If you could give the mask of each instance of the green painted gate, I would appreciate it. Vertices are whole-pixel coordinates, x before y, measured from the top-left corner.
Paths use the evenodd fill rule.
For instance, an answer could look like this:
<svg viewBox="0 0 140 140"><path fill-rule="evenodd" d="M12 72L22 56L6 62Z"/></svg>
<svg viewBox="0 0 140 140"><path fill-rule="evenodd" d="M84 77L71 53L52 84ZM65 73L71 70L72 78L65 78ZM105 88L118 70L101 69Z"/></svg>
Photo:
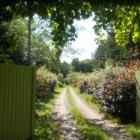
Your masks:
<svg viewBox="0 0 140 140"><path fill-rule="evenodd" d="M136 119L139 124L140 124L140 71L137 71L136 74L136 85L137 91L137 95L136 100L137 98L136 107Z"/></svg>
<svg viewBox="0 0 140 140"><path fill-rule="evenodd" d="M0 68L0 140L24 140L31 139L33 134L34 128L34 121L35 101L35 78L36 72L35 68L26 66L17 66L1 65Z"/></svg>

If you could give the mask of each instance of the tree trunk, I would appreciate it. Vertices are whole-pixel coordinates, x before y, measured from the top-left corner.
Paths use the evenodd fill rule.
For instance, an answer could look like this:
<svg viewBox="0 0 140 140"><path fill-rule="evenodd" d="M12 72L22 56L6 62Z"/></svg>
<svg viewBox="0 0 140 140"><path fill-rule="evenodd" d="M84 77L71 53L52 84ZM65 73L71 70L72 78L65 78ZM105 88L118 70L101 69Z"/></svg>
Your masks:
<svg viewBox="0 0 140 140"><path fill-rule="evenodd" d="M31 25L32 19L32 15L30 13L28 21L28 65L31 65Z"/></svg>

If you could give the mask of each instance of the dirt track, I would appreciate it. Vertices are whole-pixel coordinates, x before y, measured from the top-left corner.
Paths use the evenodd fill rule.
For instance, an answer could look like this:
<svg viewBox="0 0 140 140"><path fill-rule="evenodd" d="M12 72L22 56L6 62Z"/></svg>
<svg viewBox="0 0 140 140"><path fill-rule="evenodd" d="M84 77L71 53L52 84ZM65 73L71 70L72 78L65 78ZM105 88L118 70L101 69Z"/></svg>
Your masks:
<svg viewBox="0 0 140 140"><path fill-rule="evenodd" d="M55 104L53 113L53 117L55 122L58 126L63 136L63 139L66 140L82 140L81 134L80 133L78 129L77 128L75 120L73 120L71 115L70 112L70 108L67 100L66 93L66 88L64 88L62 92L59 96Z"/></svg>
<svg viewBox="0 0 140 140"><path fill-rule="evenodd" d="M70 93L75 104L81 113L85 118L90 119L93 123L93 124L98 126L105 132L110 136L110 139L119 140L134 140L124 129L122 126L115 124L110 121L106 119L100 114L95 110L85 103L72 89L71 87L70 89ZM72 118L72 117L70 113L70 107L67 100L66 93L66 88L64 88L63 91L58 98L55 104L54 109L54 119L55 121L58 125L62 133L64 140L82 140L81 134L77 128L76 123Z"/></svg>

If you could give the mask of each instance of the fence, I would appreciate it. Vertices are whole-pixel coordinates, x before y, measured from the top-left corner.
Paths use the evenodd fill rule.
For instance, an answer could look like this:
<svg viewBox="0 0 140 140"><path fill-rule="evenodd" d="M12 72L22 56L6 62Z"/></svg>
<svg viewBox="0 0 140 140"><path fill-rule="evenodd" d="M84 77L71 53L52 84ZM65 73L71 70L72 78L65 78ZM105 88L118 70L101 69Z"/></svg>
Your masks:
<svg viewBox="0 0 140 140"><path fill-rule="evenodd" d="M0 68L0 140L26 140L32 138L34 127L34 123L35 93L35 68L24 66L17 66L1 65Z"/></svg>
<svg viewBox="0 0 140 140"><path fill-rule="evenodd" d="M140 124L140 71L137 71L136 74L136 85L137 91L137 95L136 100L137 98L136 107L136 119L139 124Z"/></svg>

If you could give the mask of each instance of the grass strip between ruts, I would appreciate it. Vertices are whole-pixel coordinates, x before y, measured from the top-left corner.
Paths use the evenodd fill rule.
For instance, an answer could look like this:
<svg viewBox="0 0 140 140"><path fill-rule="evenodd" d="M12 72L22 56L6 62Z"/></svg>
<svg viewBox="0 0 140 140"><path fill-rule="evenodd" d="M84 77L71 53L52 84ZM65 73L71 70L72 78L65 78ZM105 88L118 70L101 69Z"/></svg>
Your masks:
<svg viewBox="0 0 140 140"><path fill-rule="evenodd" d="M76 106L75 106L71 96L70 93L69 87L67 87L67 96L69 103L71 107L71 111L72 115L76 121L79 129L81 131L82 135L85 140L109 140L109 137L98 127L93 125L90 121L90 120L84 118L79 111Z"/></svg>

